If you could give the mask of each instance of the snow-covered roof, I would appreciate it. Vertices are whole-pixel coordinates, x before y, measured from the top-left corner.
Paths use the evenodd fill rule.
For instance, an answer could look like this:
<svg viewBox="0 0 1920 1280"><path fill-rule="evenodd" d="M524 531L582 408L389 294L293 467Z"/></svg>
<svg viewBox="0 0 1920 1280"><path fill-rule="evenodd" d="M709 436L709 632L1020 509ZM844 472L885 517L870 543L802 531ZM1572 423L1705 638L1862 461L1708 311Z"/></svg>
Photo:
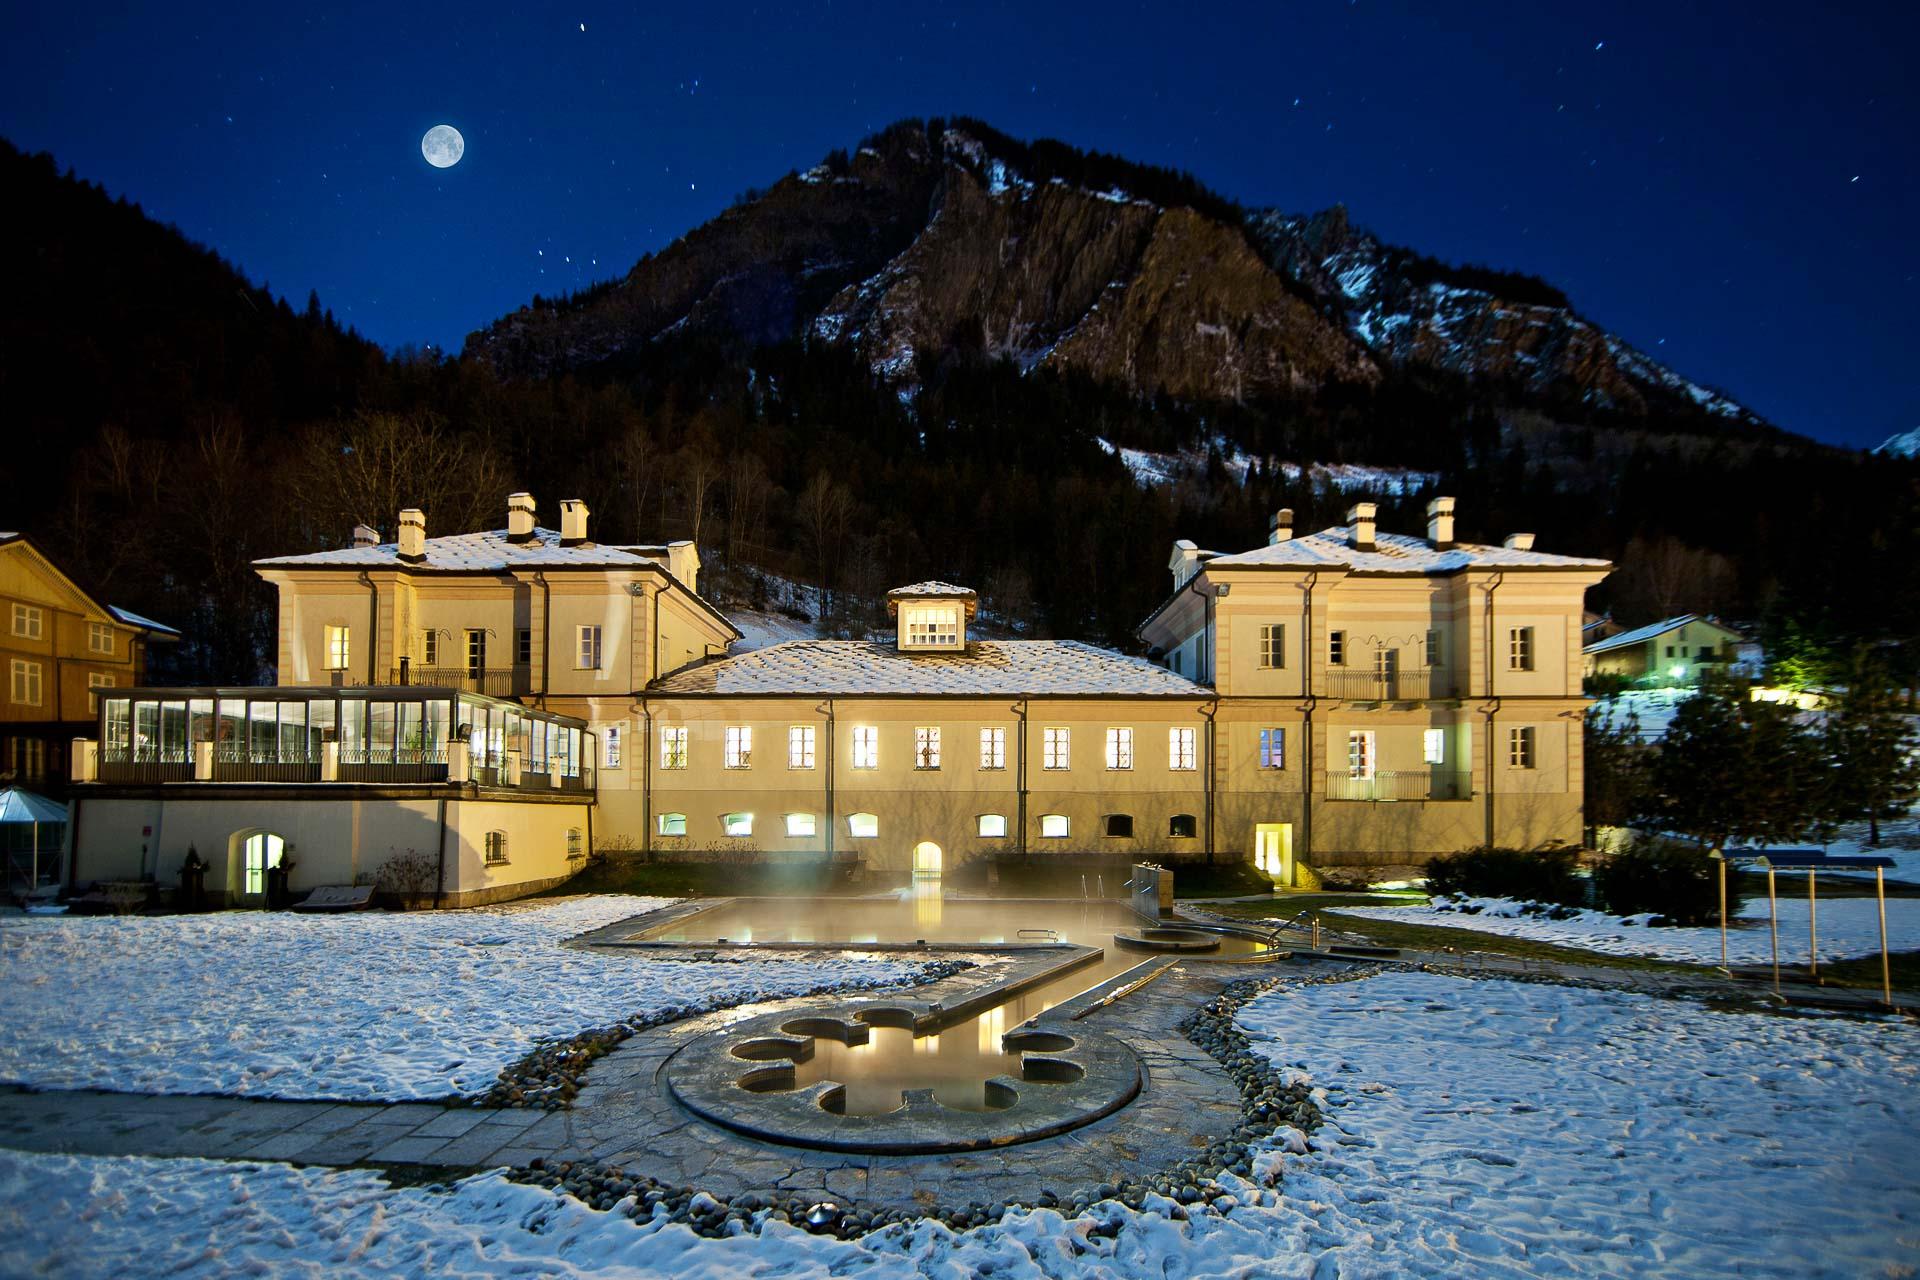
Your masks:
<svg viewBox="0 0 1920 1280"><path fill-rule="evenodd" d="M1604 652L1630 647L1647 642L1690 623L1700 622L1737 637L1738 633L1710 619L1694 614L1687 614L1673 617L1591 643L1583 647L1583 652L1588 654Z"/></svg>
<svg viewBox="0 0 1920 1280"><path fill-rule="evenodd" d="M118 606L108 605L107 610L120 622L128 626L153 632L163 635L176 637L180 634L177 629L158 622Z"/></svg>
<svg viewBox="0 0 1920 1280"><path fill-rule="evenodd" d="M977 595L973 589L937 580L929 580L894 588L888 592L888 597L942 597L947 598L970 597Z"/></svg>
<svg viewBox="0 0 1920 1280"><path fill-rule="evenodd" d="M810 640L794 641L688 668L663 679L651 689L660 693L827 696L892 695L959 696L1136 696L1209 697L1212 691L1142 659L1074 641L972 641L962 653L904 653L889 642Z"/></svg>
<svg viewBox="0 0 1920 1280"><path fill-rule="evenodd" d="M1355 550L1350 526L1337 526L1240 553L1212 555L1206 562L1206 570L1243 567L1345 568L1355 572L1421 574L1447 573L1474 568L1611 568L1610 562L1500 546L1457 543L1446 549L1436 549L1426 538L1386 532L1376 532L1373 551Z"/></svg>
<svg viewBox="0 0 1920 1280"><path fill-rule="evenodd" d="M660 566L666 554L665 546L620 546L587 542L570 546L562 544L562 536L558 530L536 527L527 541L513 542L505 529L432 537L424 540L424 558L418 561L401 560L396 542L256 560L258 567L294 567L406 568L413 571L494 572L525 568L607 568Z"/></svg>

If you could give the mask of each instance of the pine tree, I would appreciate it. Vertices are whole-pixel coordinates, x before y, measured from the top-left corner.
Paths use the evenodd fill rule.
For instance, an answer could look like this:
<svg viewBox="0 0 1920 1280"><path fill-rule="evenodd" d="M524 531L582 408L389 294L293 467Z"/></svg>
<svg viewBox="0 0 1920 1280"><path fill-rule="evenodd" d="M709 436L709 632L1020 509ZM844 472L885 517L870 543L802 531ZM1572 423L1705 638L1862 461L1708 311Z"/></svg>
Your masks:
<svg viewBox="0 0 1920 1280"><path fill-rule="evenodd" d="M1888 675L1884 662L1870 651L1861 651L1852 661L1845 690L1827 721L1827 744L1833 762L1835 817L1867 819L1870 845L1879 846L1881 819L1906 811L1920 795L1920 735L1902 709L1899 695Z"/></svg>

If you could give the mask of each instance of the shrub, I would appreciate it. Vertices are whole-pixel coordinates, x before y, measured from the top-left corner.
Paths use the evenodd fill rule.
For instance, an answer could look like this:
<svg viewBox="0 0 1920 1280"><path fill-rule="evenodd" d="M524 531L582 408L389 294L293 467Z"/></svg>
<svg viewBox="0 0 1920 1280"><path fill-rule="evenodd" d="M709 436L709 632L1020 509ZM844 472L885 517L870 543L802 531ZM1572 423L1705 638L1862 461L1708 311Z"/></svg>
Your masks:
<svg viewBox="0 0 1920 1280"><path fill-rule="evenodd" d="M1585 897L1584 886L1576 874L1576 850L1560 845L1531 850L1480 845L1449 857L1432 859L1426 866L1428 892L1436 896L1496 897L1567 905L1579 905Z"/></svg>
<svg viewBox="0 0 1920 1280"><path fill-rule="evenodd" d="M1701 847L1671 840L1642 839L1609 858L1595 872L1595 884L1603 909L1618 916L1654 913L1657 924L1706 925L1719 922L1719 864ZM1728 877L1728 918L1738 915L1739 908L1738 877Z"/></svg>
<svg viewBox="0 0 1920 1280"><path fill-rule="evenodd" d="M439 869L437 857L412 848L405 851L392 853L376 872L375 883L380 891L397 899L404 905L411 905L432 894L438 883Z"/></svg>

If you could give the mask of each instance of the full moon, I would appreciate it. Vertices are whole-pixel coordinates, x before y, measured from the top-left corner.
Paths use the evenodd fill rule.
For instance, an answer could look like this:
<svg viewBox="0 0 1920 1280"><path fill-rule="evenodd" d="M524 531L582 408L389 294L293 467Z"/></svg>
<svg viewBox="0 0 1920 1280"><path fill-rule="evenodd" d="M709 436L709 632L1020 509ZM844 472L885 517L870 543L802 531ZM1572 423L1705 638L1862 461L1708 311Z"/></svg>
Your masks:
<svg viewBox="0 0 1920 1280"><path fill-rule="evenodd" d="M421 152L430 165L442 169L448 168L459 162L464 153L464 140L459 131L450 125L442 124L430 128L421 140Z"/></svg>

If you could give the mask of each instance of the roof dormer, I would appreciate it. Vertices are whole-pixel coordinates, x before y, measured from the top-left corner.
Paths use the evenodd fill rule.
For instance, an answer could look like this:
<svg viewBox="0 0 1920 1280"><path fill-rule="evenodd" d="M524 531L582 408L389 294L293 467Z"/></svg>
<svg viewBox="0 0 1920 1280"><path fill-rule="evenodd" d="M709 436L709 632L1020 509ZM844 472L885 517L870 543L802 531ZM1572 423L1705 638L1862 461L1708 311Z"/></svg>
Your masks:
<svg viewBox="0 0 1920 1280"><path fill-rule="evenodd" d="M926 581L897 588L888 593L887 609L897 622L897 647L902 652L963 652L967 645L966 624L978 612L977 594L971 589L939 581Z"/></svg>

